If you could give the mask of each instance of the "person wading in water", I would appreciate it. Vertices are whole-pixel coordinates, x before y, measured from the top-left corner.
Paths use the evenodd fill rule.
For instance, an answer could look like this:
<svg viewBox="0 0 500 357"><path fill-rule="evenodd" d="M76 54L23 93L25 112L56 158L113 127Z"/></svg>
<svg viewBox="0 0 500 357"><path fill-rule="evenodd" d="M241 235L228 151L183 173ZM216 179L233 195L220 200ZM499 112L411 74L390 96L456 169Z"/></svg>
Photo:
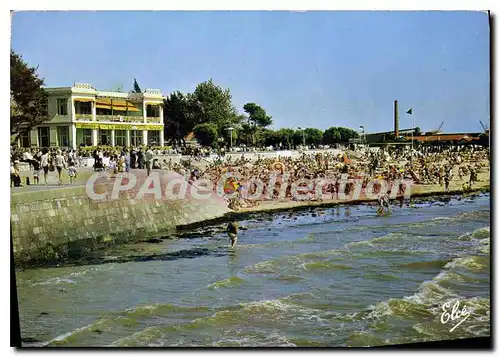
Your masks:
<svg viewBox="0 0 500 357"><path fill-rule="evenodd" d="M228 226L227 227L227 233L231 241L231 249L232 247L233 249L237 242L238 227L236 222L229 222Z"/></svg>
<svg viewBox="0 0 500 357"><path fill-rule="evenodd" d="M390 213L390 202L389 197L387 193L383 194L385 195L380 196L377 200L379 207L377 211L377 212L379 215L383 215L386 208L387 210L387 212Z"/></svg>

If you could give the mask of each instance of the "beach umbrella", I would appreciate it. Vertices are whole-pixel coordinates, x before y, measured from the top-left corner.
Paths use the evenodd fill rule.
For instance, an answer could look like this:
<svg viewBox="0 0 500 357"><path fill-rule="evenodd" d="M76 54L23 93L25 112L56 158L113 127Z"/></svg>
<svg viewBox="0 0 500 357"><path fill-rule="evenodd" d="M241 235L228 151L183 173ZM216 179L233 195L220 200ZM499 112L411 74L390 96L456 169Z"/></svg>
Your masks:
<svg viewBox="0 0 500 357"><path fill-rule="evenodd" d="M273 163L271 167L273 170L277 170L279 171L284 170L284 164L278 161L278 162Z"/></svg>
<svg viewBox="0 0 500 357"><path fill-rule="evenodd" d="M223 188L225 194L231 194L235 192L239 187L239 185L233 177L231 177L226 180L226 181Z"/></svg>

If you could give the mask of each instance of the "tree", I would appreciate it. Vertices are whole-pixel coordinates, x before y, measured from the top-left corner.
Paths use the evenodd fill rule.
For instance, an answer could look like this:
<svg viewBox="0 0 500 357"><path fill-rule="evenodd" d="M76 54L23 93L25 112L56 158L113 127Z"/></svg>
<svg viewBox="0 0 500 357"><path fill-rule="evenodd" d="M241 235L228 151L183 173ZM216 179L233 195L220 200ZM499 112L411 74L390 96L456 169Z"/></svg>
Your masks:
<svg viewBox="0 0 500 357"><path fill-rule="evenodd" d="M341 138L340 142L343 143L348 143L350 138L359 138L359 135L357 131L347 128L343 127L339 127L338 130L340 132Z"/></svg>
<svg viewBox="0 0 500 357"><path fill-rule="evenodd" d="M341 135L337 127L330 127L330 128L326 130L323 134L323 144L328 145L339 143L341 139Z"/></svg>
<svg viewBox="0 0 500 357"><path fill-rule="evenodd" d="M259 144L266 147L271 146L277 148L281 142L279 133L276 131L269 129L265 128L261 130L261 132L259 136Z"/></svg>
<svg viewBox="0 0 500 357"><path fill-rule="evenodd" d="M314 128L306 128L305 130L305 134L306 144L309 145L314 145L316 146L321 144L323 139L323 133L320 129Z"/></svg>
<svg viewBox="0 0 500 357"><path fill-rule="evenodd" d="M47 111L47 95L43 88L44 80L40 78L37 73L37 67L29 67L22 57L11 50L10 59L10 92L11 110L10 114L11 134L13 141L17 141L20 135L29 131L35 126L40 124L48 120Z"/></svg>
<svg viewBox="0 0 500 357"><path fill-rule="evenodd" d="M134 80L132 93L142 93L141 89L135 77Z"/></svg>
<svg viewBox="0 0 500 357"><path fill-rule="evenodd" d="M259 143L263 145L263 139L262 135L259 135L259 129L264 128L272 124L271 117L267 115L266 111L258 105L254 103L246 103L243 107L244 111L248 114L247 120L248 124L249 135L251 139L251 143L254 145Z"/></svg>
<svg viewBox="0 0 500 357"><path fill-rule="evenodd" d="M294 147L303 145L304 134L303 130L296 130L293 132L292 139L292 143Z"/></svg>
<svg viewBox="0 0 500 357"><path fill-rule="evenodd" d="M290 149L292 148L293 144L293 140L294 130L289 128L281 128L283 129L279 129L276 133L283 148Z"/></svg>
<svg viewBox="0 0 500 357"><path fill-rule="evenodd" d="M213 123L203 123L195 126L193 131L199 143L203 146L211 146L216 143L219 136L218 134L217 125Z"/></svg>
<svg viewBox="0 0 500 357"><path fill-rule="evenodd" d="M331 127L326 130L323 136L323 144L330 145L336 143L348 143L350 138L359 138L359 135L357 131L348 128L342 127Z"/></svg>
<svg viewBox="0 0 500 357"><path fill-rule="evenodd" d="M170 143L176 145L185 145L184 137L193 131L195 125L189 112L188 96L178 91L177 91L170 94L164 101L164 127L165 137L172 142Z"/></svg>
<svg viewBox="0 0 500 357"><path fill-rule="evenodd" d="M249 115L249 121L255 126L263 127L263 128L267 127L272 124L272 120L270 116L268 116L265 110L260 106L254 103L248 103L243 106L244 111Z"/></svg>
<svg viewBox="0 0 500 357"><path fill-rule="evenodd" d="M189 96L188 105L188 110L190 118L194 124L213 123L216 127L219 135L223 136L228 127L238 124L240 117L237 112L231 101L232 97L230 93L229 89L225 89L213 83L212 78L208 81L198 84L194 92Z"/></svg>

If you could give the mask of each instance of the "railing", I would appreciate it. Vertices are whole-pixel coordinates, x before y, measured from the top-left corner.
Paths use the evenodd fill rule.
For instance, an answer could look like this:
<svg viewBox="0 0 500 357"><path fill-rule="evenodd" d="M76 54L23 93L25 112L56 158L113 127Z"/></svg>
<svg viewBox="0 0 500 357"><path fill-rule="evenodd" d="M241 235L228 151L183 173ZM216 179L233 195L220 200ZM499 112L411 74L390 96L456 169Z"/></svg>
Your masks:
<svg viewBox="0 0 500 357"><path fill-rule="evenodd" d="M75 114L75 116L76 120L80 120L91 121L93 120L93 115L91 114Z"/></svg>
<svg viewBox="0 0 500 357"><path fill-rule="evenodd" d="M147 122L150 123L159 123L161 122L161 118L159 117L147 117Z"/></svg>
<svg viewBox="0 0 500 357"><path fill-rule="evenodd" d="M131 123L143 123L144 121L142 116L134 116L114 115L96 115L97 122L98 121L118 122Z"/></svg>

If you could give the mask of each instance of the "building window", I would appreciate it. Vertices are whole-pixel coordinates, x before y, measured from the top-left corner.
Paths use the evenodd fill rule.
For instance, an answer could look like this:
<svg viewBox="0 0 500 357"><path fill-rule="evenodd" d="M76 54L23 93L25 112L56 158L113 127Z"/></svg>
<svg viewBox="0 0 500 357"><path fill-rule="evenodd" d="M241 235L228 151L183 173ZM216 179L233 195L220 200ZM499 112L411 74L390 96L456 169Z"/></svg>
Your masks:
<svg viewBox="0 0 500 357"><path fill-rule="evenodd" d="M131 145L134 146L138 146L142 145L142 131L138 130L131 130Z"/></svg>
<svg viewBox="0 0 500 357"><path fill-rule="evenodd" d="M148 141L149 145L156 145L156 146L160 145L160 131L148 131Z"/></svg>
<svg viewBox="0 0 500 357"><path fill-rule="evenodd" d="M152 117L156 118L161 116L160 115L159 105L147 105L146 110L147 117Z"/></svg>
<svg viewBox="0 0 500 357"><path fill-rule="evenodd" d="M76 139L77 146L92 146L92 129L77 129L77 141Z"/></svg>
<svg viewBox="0 0 500 357"><path fill-rule="evenodd" d="M76 114L92 114L92 103L90 102L84 102L76 101L75 104L75 110Z"/></svg>
<svg viewBox="0 0 500 357"><path fill-rule="evenodd" d="M40 127L38 128L38 132L39 146L42 147L50 147L50 131L49 127Z"/></svg>
<svg viewBox="0 0 500 357"><path fill-rule="evenodd" d="M20 135L20 146L24 148L27 148L31 146L31 143L30 132L27 132Z"/></svg>
<svg viewBox="0 0 500 357"><path fill-rule="evenodd" d="M84 129L83 132L83 142L88 146L92 146L92 129Z"/></svg>
<svg viewBox="0 0 500 357"><path fill-rule="evenodd" d="M63 98L58 98L57 101L57 111L58 115L67 115L67 99Z"/></svg>
<svg viewBox="0 0 500 357"><path fill-rule="evenodd" d="M69 147L69 127L67 126L62 126L57 128L58 132L58 143L60 147L67 148Z"/></svg>
<svg viewBox="0 0 500 357"><path fill-rule="evenodd" d="M111 145L111 134L110 130L99 130L99 141L100 145Z"/></svg>
<svg viewBox="0 0 500 357"><path fill-rule="evenodd" d="M126 146L126 138L127 132L124 130L115 130L115 146Z"/></svg>

